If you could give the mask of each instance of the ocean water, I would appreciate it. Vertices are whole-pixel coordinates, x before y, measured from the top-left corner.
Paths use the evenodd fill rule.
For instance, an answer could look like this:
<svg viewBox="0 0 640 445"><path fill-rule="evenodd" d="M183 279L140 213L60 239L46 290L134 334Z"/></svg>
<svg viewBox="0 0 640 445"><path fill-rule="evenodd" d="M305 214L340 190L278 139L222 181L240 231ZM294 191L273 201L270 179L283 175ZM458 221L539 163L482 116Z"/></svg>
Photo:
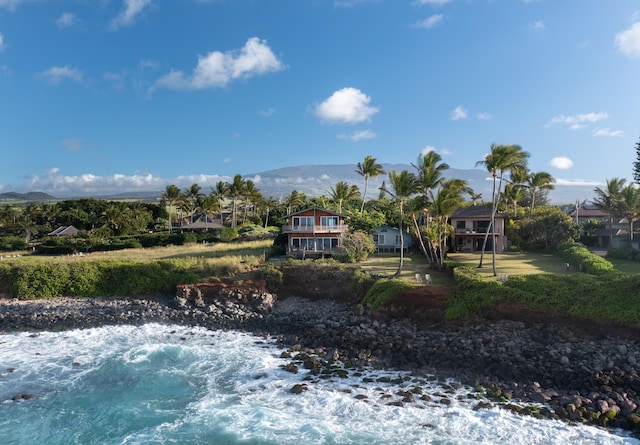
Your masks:
<svg viewBox="0 0 640 445"><path fill-rule="evenodd" d="M398 386L374 380L382 376L405 377L403 373L368 370L361 376L304 381L306 370L293 374L282 369L281 351L271 342L245 334L179 326L149 324L140 327L125 326L33 334L13 333L0 335L0 444L318 444L640 444L620 431L606 431L597 427L571 426L561 422L516 415L500 409L472 410L476 402L466 398L464 389L449 395L450 405L438 403L444 389L441 384L420 382L420 386L432 400L406 403L404 407L387 405L388 401L397 400ZM309 389L301 394L291 394L290 389L296 383L307 383ZM13 401L15 395L32 394L32 399Z"/></svg>

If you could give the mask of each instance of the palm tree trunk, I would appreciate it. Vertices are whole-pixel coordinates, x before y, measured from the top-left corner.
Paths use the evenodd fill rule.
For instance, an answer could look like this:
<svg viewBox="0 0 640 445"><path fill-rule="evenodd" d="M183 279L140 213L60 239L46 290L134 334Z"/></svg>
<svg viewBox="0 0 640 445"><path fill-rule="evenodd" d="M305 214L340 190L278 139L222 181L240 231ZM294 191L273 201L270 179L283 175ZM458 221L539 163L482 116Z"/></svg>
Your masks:
<svg viewBox="0 0 640 445"><path fill-rule="evenodd" d="M368 178L365 178L365 187L362 198L362 202L361 206L360 213L362 213L364 209L365 199L368 187Z"/></svg>
<svg viewBox="0 0 640 445"><path fill-rule="evenodd" d="M416 230L417 237L419 241L421 249L426 258L432 263L433 262L432 258L429 254L424 244L424 240L423 240L415 214L412 214L412 218L414 223L415 230Z"/></svg>
<svg viewBox="0 0 640 445"><path fill-rule="evenodd" d="M403 265L404 257L404 251L403 230L403 226L402 222L403 216L403 204L401 200L400 202L400 220L399 224L400 234L400 260L398 268L394 276L399 277L401 273Z"/></svg>

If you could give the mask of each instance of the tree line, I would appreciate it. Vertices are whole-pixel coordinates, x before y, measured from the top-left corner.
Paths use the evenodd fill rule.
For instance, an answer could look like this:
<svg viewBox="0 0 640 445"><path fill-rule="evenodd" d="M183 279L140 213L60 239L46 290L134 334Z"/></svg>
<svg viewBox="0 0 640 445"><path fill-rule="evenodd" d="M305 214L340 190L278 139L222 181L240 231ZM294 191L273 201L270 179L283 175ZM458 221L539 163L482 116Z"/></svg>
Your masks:
<svg viewBox="0 0 640 445"><path fill-rule="evenodd" d="M529 154L518 145L491 144L489 152L475 164L484 167L492 178L492 192L486 201L463 180L443 176L449 167L438 153L431 151L419 155L411 170L386 172L376 158L369 155L356 165L355 171L364 178L364 189L340 180L322 196L310 197L296 190L278 200L263 196L254 182L238 174L230 181L220 181L207 192L195 183L183 190L171 183L162 191L160 200L155 203L108 201L91 198L61 201L53 204L30 204L21 208L7 205L0 209L0 232L3 237L22 237L26 243L43 236L60 225L73 225L82 231L103 237L119 237L151 232L180 231L183 223L192 221L200 214L215 215L228 227L235 228L251 225L265 227L286 225L286 215L308 207L320 207L345 215L351 230L371 234L377 227L386 224L400 228L401 237L414 236L421 252L435 264L442 266L454 229L449 223L450 216L458 208L468 205L485 205L490 208L491 219L484 246L491 244L492 262L495 271L495 243L487 243L488 236L495 236L495 217L499 212L510 216L506 234L518 248L544 248L556 243L577 239L579 235L572 221L561 209L548 206L548 192L554 188L554 178L546 171L533 172L528 167ZM628 220L633 234L633 223L640 215L640 193L635 185L618 178L608 180L606 188L596 188L594 204L608 212L612 219L623 214ZM369 197L369 180L386 174L376 197ZM404 255L401 251L397 274L401 272ZM485 248L480 254L479 267L483 267Z"/></svg>

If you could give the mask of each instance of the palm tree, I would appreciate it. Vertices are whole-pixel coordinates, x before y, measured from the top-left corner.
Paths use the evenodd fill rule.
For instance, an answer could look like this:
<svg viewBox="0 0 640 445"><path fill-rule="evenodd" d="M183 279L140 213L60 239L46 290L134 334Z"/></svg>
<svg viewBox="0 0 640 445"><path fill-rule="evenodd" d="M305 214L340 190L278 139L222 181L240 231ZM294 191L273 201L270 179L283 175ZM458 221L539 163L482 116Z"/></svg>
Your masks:
<svg viewBox="0 0 640 445"><path fill-rule="evenodd" d="M304 193L294 190L285 198L285 203L287 207L287 214L291 214L305 204L307 200L306 196Z"/></svg>
<svg viewBox="0 0 640 445"><path fill-rule="evenodd" d="M201 197L202 197L201 188L199 185L194 183L190 187L185 190L184 194L189 204L189 211L191 214L191 223L193 223L193 218L198 209L198 204Z"/></svg>
<svg viewBox="0 0 640 445"><path fill-rule="evenodd" d="M470 198L472 202L473 207L474 206L478 205L478 203L482 198L482 193L477 193L473 191L470 194Z"/></svg>
<svg viewBox="0 0 640 445"><path fill-rule="evenodd" d="M529 154L517 145L504 145L492 144L490 152L485 156L483 160L477 162L476 165L484 165L493 178L492 201L492 208L490 224L486 233L481 253L480 262L478 267L482 267L484 254L490 230L492 238L492 259L494 276L497 276L495 260L496 247L495 238L495 217L497 210L505 171L516 172L519 170L526 170L527 160ZM496 189L496 180L499 179L498 185Z"/></svg>
<svg viewBox="0 0 640 445"><path fill-rule="evenodd" d="M231 183L227 184L227 191L228 195L232 200L233 204L232 213L232 221L231 226L236 228L237 224L237 212L238 202L241 197L245 194L246 186L246 182L240 174L236 174L233 179Z"/></svg>
<svg viewBox="0 0 640 445"><path fill-rule="evenodd" d="M507 183L504 188L504 193L503 191L502 196L506 203L512 204L513 208L513 214L515 218L517 215L518 203L522 201L526 196L526 191L524 187L519 184L511 183Z"/></svg>
<svg viewBox="0 0 640 445"><path fill-rule="evenodd" d="M532 172L527 175L526 182L526 186L529 190L530 201L530 215L534 214L533 213L534 207L537 194L539 191L548 190L552 190L555 188L554 181L553 177L549 173L541 171L542 172Z"/></svg>
<svg viewBox="0 0 640 445"><path fill-rule="evenodd" d="M447 179L442 182L433 199L432 206L432 211L434 218L434 222L430 225L430 229L427 233L431 236L435 236L435 239L431 239L431 244L437 247L435 251L440 268L444 269L444 256L446 249L446 240L454 233L454 229L448 222L451 214L464 203L463 195L470 191L467 185L466 181L458 179Z"/></svg>
<svg viewBox="0 0 640 445"><path fill-rule="evenodd" d="M620 204L622 191L625 185L626 180L621 178L614 178L606 180L606 186L604 189L597 187L593 190L596 194L596 199L592 201L597 208L608 213L609 217L610 239L609 246L611 246L611 242L613 238L613 217L620 214Z"/></svg>
<svg viewBox="0 0 640 445"><path fill-rule="evenodd" d="M388 174L390 183L393 191L385 190L388 194L398 202L400 217L399 223L400 243L400 260L398 268L394 276L400 276L402 270L404 258L403 218L404 203L414 194L419 192L420 186L418 179L415 174L411 173L404 169L402 172L398 173L394 170Z"/></svg>
<svg viewBox="0 0 640 445"><path fill-rule="evenodd" d="M362 195L362 203L360 211L362 213L364 209L364 206L366 195L368 188L368 183L369 179L379 176L386 173L381 164L377 163L376 158L369 155L366 155L362 163L358 162L356 172L364 177L365 181L365 187L364 191Z"/></svg>
<svg viewBox="0 0 640 445"><path fill-rule="evenodd" d="M338 205L338 213L342 213L342 206L344 202L357 197L360 195L359 192L358 187L354 185L351 186L344 181L339 181L335 186L335 188L331 188L331 196L332 200L336 201Z"/></svg>
<svg viewBox="0 0 640 445"><path fill-rule="evenodd" d="M169 224L169 228L170 234L172 231L172 222L171 218L172 210L173 206L181 199L183 195L179 188L175 185L172 184L167 186L164 192L162 192L161 201L163 205L168 206Z"/></svg>
<svg viewBox="0 0 640 445"><path fill-rule="evenodd" d="M629 228L630 244L633 240L634 223L640 216L640 189L634 183L630 183L621 190L620 197L620 209L622 214L629 224Z"/></svg>

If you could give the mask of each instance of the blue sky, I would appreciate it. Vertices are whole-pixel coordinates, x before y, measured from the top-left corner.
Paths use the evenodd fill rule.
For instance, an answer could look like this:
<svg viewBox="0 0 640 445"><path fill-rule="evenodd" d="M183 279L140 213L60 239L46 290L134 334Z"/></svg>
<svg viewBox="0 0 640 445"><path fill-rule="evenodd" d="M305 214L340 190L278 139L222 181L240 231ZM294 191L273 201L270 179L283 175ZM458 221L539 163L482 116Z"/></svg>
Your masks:
<svg viewBox="0 0 640 445"><path fill-rule="evenodd" d="M410 164L425 150L436 150L452 168L472 169L493 144L519 144L530 153L530 169L550 172L560 184L602 185L609 177L631 178L636 144L640 139L640 3L636 0L227 0L0 0L0 191L44 191L60 197L138 190L163 190L170 182L184 187L196 182L206 189L218 181L288 166L322 164L355 164L370 154L383 163Z"/></svg>

